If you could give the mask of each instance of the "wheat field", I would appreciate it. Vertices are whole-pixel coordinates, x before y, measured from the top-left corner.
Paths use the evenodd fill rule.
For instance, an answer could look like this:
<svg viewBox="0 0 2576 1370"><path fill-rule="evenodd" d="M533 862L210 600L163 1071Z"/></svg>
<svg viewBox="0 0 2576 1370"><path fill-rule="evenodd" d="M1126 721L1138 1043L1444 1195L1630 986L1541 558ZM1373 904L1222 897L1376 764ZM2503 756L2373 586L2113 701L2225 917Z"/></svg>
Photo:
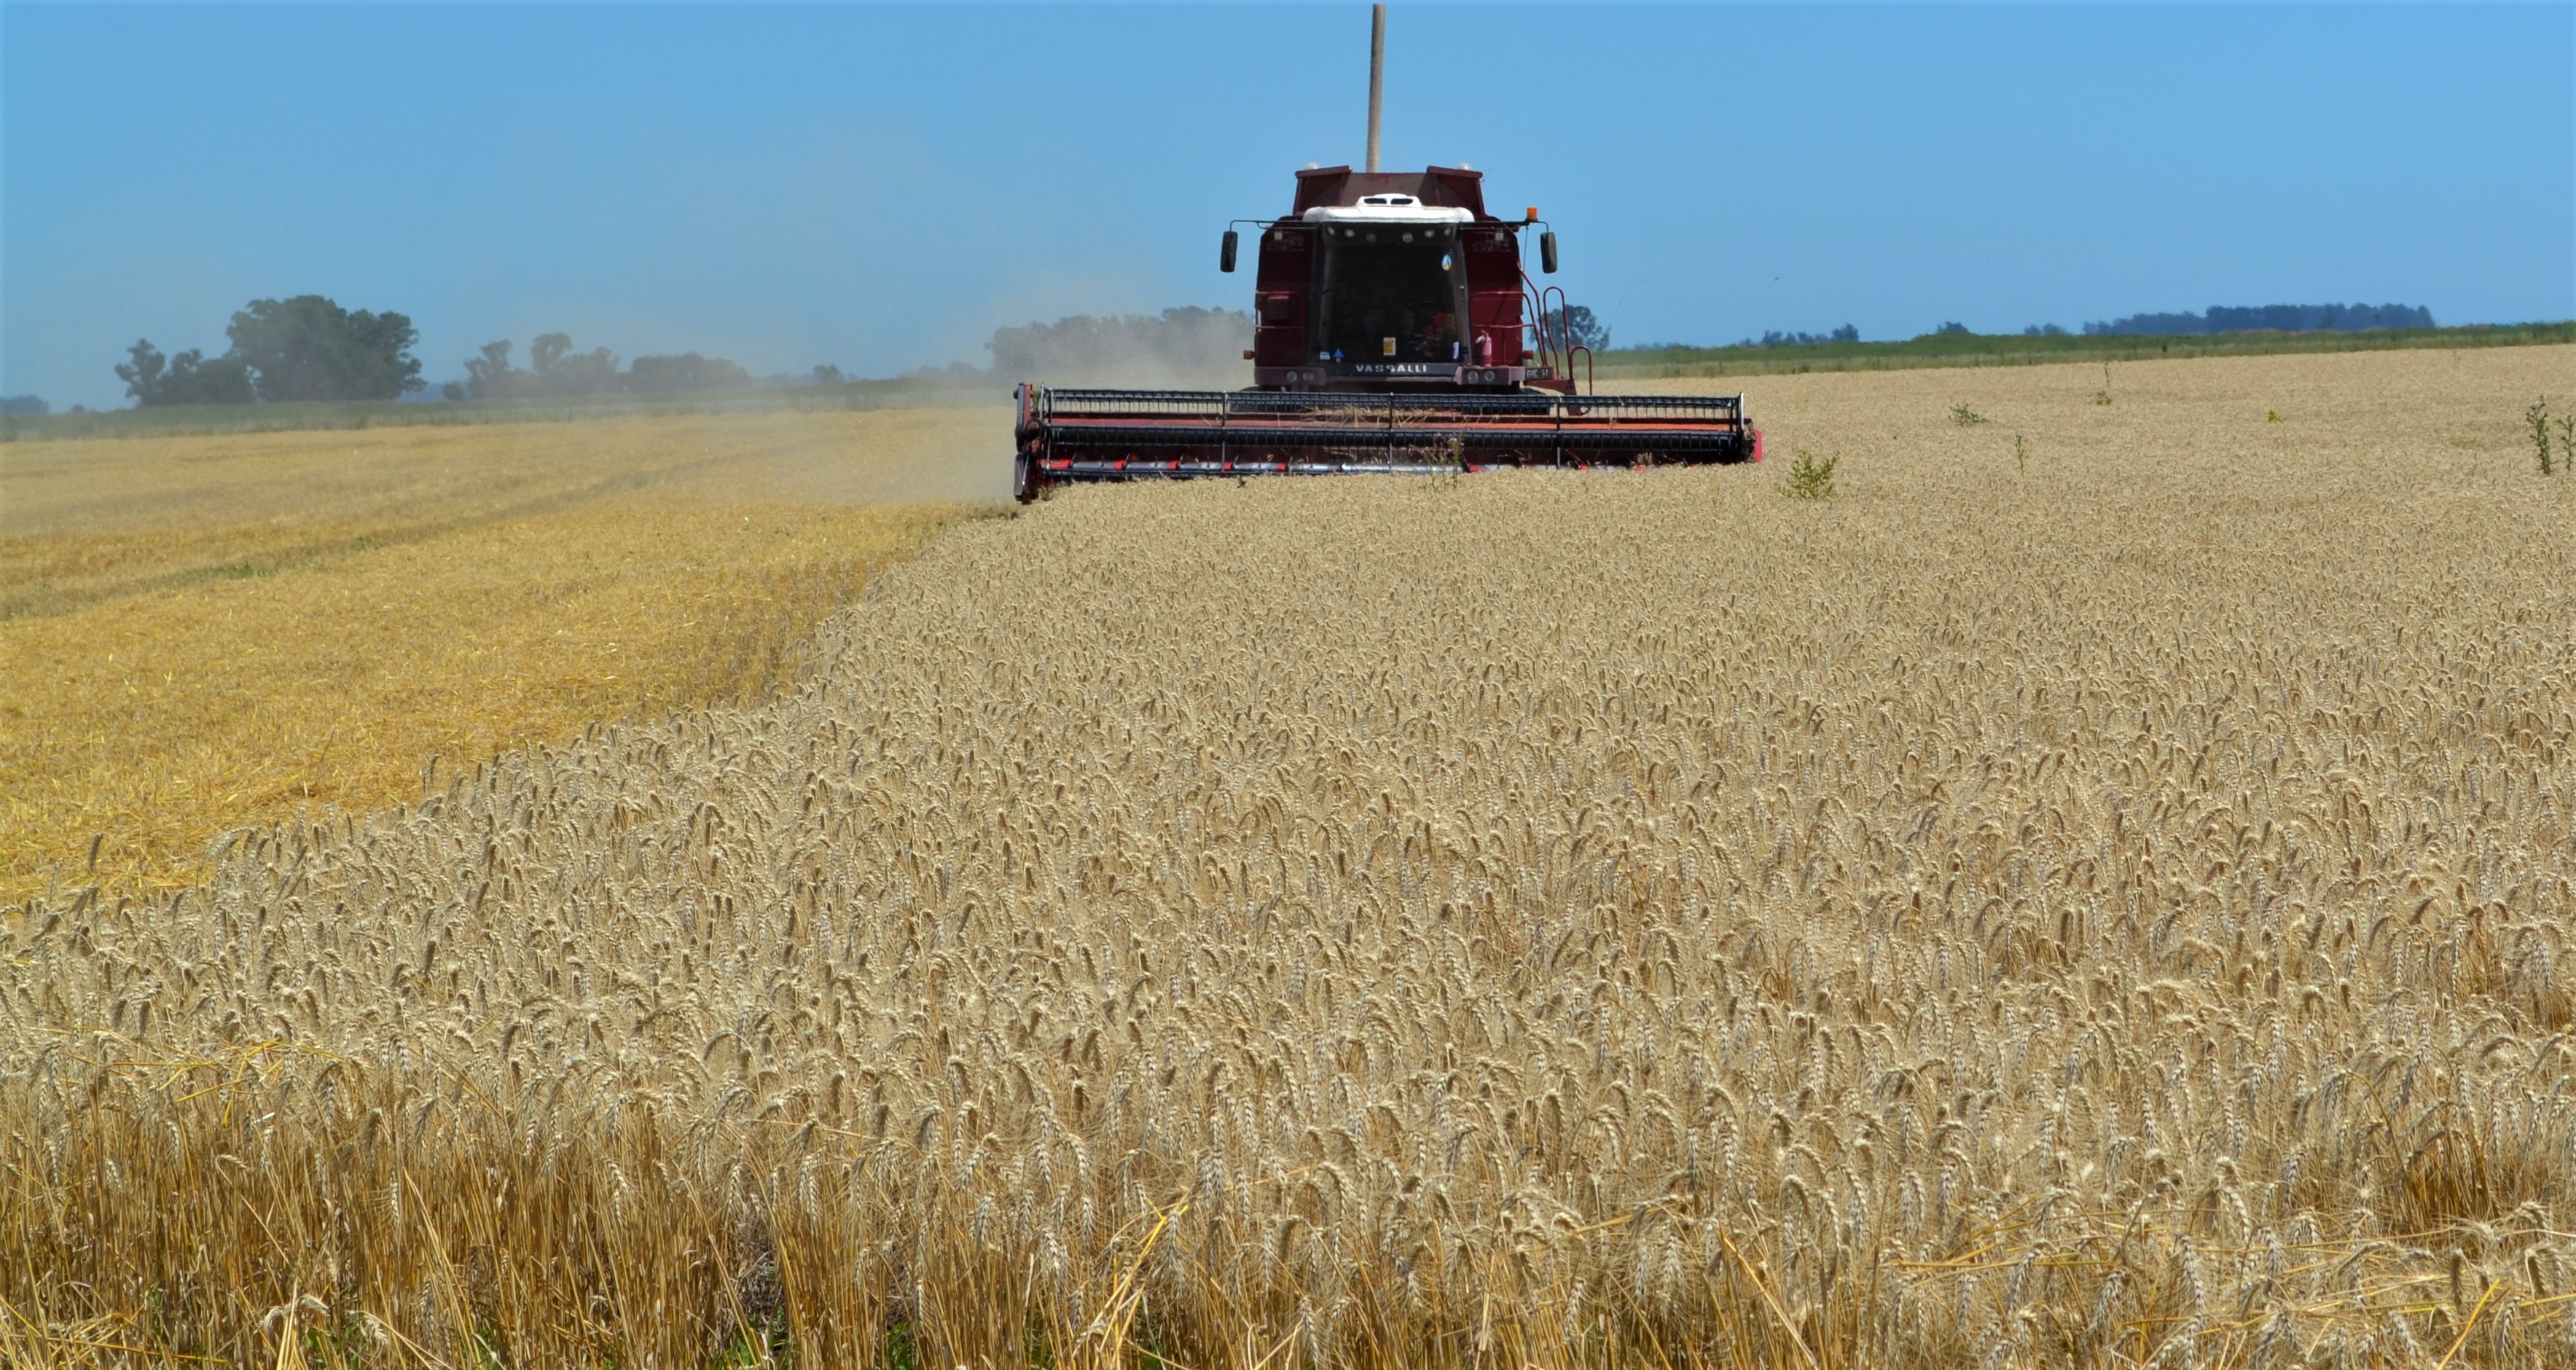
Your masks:
<svg viewBox="0 0 2576 1370"><path fill-rule="evenodd" d="M596 422L12 443L0 447L0 821L0 901L104 879L128 889L170 888L204 878L207 848L226 830L337 808L363 812L418 798L426 776L521 746L566 741L587 724L757 696L794 667L794 649L874 571L1007 491L977 456L1008 440L1007 408L641 418Z"/></svg>
<svg viewBox="0 0 2576 1370"><path fill-rule="evenodd" d="M1013 518L957 525L823 626L797 679L766 702L591 729L569 745L509 754L390 811L236 835L205 885L141 898L71 891L18 908L0 929L0 1356L29 1364L965 1366L2525 1366L2576 1362L2576 479L2542 480L2516 441L2520 407L2576 372L2570 348L1747 380L1772 450L1839 457L1832 501L1783 500L1766 468L1073 490Z"/></svg>

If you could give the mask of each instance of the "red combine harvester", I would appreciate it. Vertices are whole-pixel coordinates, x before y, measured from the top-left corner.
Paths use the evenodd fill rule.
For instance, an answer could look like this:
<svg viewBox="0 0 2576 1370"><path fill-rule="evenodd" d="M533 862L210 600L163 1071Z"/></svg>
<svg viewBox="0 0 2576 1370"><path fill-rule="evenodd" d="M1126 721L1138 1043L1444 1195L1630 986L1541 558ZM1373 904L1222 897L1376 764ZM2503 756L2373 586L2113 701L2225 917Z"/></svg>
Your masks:
<svg viewBox="0 0 2576 1370"><path fill-rule="evenodd" d="M1533 284L1523 268L1523 234L1536 231L1543 274L1557 271L1556 239L1533 208L1519 221L1486 213L1481 171L1433 166L1418 174L1377 171L1383 14L1379 5L1372 62L1368 171L1314 167L1300 172L1290 213L1259 224L1253 388L1228 392L1019 387L1015 495L1024 503L1063 482L1270 475L1431 474L1505 467L1635 467L1761 460L1761 434L1747 423L1740 396L1579 395L1573 380L1578 357L1589 371L1590 353L1565 334L1562 290ZM1223 233L1220 270L1236 270L1239 232Z"/></svg>

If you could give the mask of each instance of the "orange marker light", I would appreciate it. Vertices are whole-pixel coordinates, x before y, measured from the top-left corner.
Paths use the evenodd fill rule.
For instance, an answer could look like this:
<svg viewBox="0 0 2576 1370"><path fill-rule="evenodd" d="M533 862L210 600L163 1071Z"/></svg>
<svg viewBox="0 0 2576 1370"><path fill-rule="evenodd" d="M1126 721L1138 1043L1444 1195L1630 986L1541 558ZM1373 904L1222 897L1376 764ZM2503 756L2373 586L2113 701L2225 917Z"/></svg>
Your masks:
<svg viewBox="0 0 2576 1370"><path fill-rule="evenodd" d="M1526 210L1525 222L1534 222L1538 220L1539 216L1538 208L1535 206L1529 206Z"/></svg>

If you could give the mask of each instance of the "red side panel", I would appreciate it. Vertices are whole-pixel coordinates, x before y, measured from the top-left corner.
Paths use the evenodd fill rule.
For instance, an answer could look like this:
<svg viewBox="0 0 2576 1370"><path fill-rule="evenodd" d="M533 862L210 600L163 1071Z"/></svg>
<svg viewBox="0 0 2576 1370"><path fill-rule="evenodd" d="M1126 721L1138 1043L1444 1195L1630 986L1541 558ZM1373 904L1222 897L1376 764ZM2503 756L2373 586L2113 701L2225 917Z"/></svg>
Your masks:
<svg viewBox="0 0 2576 1370"><path fill-rule="evenodd" d="M1352 173L1348 165L1300 170L1297 174L1297 193L1290 217L1300 216L1309 208L1353 203L1353 198L1345 198L1344 191Z"/></svg>
<svg viewBox="0 0 2576 1370"><path fill-rule="evenodd" d="M1423 176L1422 199L1428 204L1464 207L1481 219L1485 214L1481 183L1483 173L1469 169L1435 167L1427 168Z"/></svg>
<svg viewBox="0 0 2576 1370"><path fill-rule="evenodd" d="M1259 367L1293 367L1306 360L1308 300L1312 284L1313 229L1283 219L1261 232L1254 296L1254 362Z"/></svg>
<svg viewBox="0 0 2576 1370"><path fill-rule="evenodd" d="M1492 339L1491 365L1509 366L1525 365L1523 323L1524 297L1515 232L1488 220L1463 229L1470 296L1471 347L1484 336Z"/></svg>

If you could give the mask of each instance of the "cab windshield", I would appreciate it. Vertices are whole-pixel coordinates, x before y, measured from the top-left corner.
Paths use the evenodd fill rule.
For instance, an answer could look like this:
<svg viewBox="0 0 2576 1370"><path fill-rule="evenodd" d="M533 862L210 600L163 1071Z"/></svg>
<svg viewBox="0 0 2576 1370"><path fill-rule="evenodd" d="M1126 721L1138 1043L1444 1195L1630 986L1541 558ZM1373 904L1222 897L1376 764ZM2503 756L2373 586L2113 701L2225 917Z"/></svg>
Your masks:
<svg viewBox="0 0 2576 1370"><path fill-rule="evenodd" d="M1453 248L1447 241L1367 242L1369 236L1397 237L1399 230L1348 230L1363 240L1325 245L1320 316L1316 346L1321 356L1353 363L1455 361L1462 357Z"/></svg>

